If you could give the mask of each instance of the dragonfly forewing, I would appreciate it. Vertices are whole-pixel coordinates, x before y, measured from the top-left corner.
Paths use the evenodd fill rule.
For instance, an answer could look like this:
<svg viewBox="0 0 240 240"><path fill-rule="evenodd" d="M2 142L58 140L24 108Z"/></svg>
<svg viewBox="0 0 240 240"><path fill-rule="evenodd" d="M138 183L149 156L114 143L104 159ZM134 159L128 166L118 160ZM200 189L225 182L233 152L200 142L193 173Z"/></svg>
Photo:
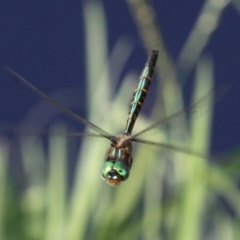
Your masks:
<svg viewBox="0 0 240 240"><path fill-rule="evenodd" d="M40 90L30 83L24 78L9 67L5 66L6 71L13 77L37 95L44 99L51 104L62 111L63 112L68 115L72 118L79 122L80 122L94 130L104 137L108 139L113 142L116 142L116 137L113 135L102 129L96 125L77 114L66 107L60 103L55 100L51 98Z"/></svg>
<svg viewBox="0 0 240 240"><path fill-rule="evenodd" d="M156 122L145 129L135 134L130 137L131 139L135 139L140 136L142 137L147 135L156 132L162 131L169 127L172 127L176 125L181 122L182 118L188 116L192 119L199 117L205 113L211 108L212 104L214 104L218 102L226 93L230 88L231 86L230 82L222 85L218 88L214 89L209 92L202 98L198 101L187 107L168 117L162 119Z"/></svg>

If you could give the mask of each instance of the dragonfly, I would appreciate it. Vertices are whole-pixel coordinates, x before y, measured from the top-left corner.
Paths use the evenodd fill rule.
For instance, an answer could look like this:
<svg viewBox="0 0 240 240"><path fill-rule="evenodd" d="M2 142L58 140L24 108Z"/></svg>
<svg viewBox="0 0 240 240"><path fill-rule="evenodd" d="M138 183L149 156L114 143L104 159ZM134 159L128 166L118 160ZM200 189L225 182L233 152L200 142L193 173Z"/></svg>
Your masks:
<svg viewBox="0 0 240 240"><path fill-rule="evenodd" d="M170 116L156 122L145 129L137 133L132 135L132 131L151 84L152 79L158 56L158 50L153 50L149 56L140 76L138 85L134 91L132 98L124 132L119 135L113 135L69 109L62 104L47 95L29 82L24 78L6 65L5 68L11 76L40 97L44 99L48 102L53 105L72 118L97 132L97 134L83 134L79 133L78 136L96 136L108 139L111 142L107 154L106 160L102 166L100 171L102 179L111 186L115 187L120 185L124 181L126 181L129 177L133 161L132 152L132 143L134 142L151 145L158 147L164 147L173 150L188 154L191 154L203 158L207 157L204 154L191 150L166 143L162 143L145 140L138 137L145 133L175 121L183 115L188 114L194 115L205 109L204 112L209 107L211 102L215 102L221 98L228 89L228 86L223 86L215 90L210 91L207 95L189 107L185 108Z"/></svg>

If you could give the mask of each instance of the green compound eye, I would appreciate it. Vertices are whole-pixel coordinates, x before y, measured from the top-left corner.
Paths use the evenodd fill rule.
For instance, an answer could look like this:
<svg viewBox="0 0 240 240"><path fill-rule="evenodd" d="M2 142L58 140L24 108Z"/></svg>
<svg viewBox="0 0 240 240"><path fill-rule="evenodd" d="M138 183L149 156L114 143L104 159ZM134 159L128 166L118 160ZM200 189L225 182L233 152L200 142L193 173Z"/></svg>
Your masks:
<svg viewBox="0 0 240 240"><path fill-rule="evenodd" d="M120 161L117 161L116 163L115 161L114 168L117 172L122 178L123 182L124 181L128 178L129 174L129 170L127 166L127 165Z"/></svg>
<svg viewBox="0 0 240 240"><path fill-rule="evenodd" d="M108 161L103 164L103 165L100 172L103 179L105 180L109 178L114 178L118 177L114 175L118 175L121 177L122 181L124 181L128 178L129 174L129 170L127 166L127 165L120 161L114 162ZM115 174L114 173L115 171Z"/></svg>
<svg viewBox="0 0 240 240"><path fill-rule="evenodd" d="M102 167L100 172L103 179L106 180L107 177L112 168L113 168L114 164L113 162L109 161L108 161L104 163Z"/></svg>

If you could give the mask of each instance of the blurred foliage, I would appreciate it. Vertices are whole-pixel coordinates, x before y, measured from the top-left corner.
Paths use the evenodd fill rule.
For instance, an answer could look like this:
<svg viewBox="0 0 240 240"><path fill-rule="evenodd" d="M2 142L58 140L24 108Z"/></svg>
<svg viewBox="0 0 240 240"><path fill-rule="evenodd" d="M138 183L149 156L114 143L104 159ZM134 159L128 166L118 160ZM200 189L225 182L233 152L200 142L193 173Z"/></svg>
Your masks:
<svg viewBox="0 0 240 240"><path fill-rule="evenodd" d="M53 133L46 147L41 137L20 137L19 144L12 139L8 141L3 136L0 143L0 212L0 239L58 240L91 239L169 239L174 240L213 239L240 239L239 221L240 217L240 194L233 177L237 177L239 170L239 149L234 153L223 157L229 159L229 166L224 166L211 163L210 159L202 159L198 157L174 151L141 145L134 145L134 161L129 180L116 189L107 186L100 178L99 170L103 161L106 157L107 141L89 138L84 138L77 153L73 174L69 170L68 159L71 149L69 141L78 143L78 139L70 139ZM185 46L178 63L174 63L168 55L163 43L160 30L156 23L154 9L144 0L127 0L128 4L147 53L153 49L159 49L160 55L154 81L160 80L158 86L158 97L153 107L152 116L147 119L143 116L139 117L134 131L137 132L145 128L161 116L169 115L184 107L181 87L179 83L177 68L187 75L193 67L196 71L192 101L193 103L213 87L213 70L210 58L200 58L202 52L217 25L209 25L209 31L204 33L204 41L194 44L203 33L199 27L207 14L215 24L227 3L223 1L207 1ZM110 66L116 66L116 81L118 80L117 74L130 54L132 47L126 40L119 40L112 51L108 54L105 12L100 1L86 1L83 6L86 42L87 99L88 119L110 132L121 132L131 94L136 84L135 73L130 73L125 76L122 85L115 91L117 83L110 80ZM177 120L180 123L151 135L151 141L166 142L199 151L208 156L211 133L212 106L209 102L208 110L198 118L183 118ZM23 185L19 190L15 185L15 181L9 177L13 156L17 153L22 160L23 175L21 174ZM63 125L58 125L52 131L67 131ZM192 49L192 45L194 45L194 59L188 59ZM163 100L160 106L159 97ZM101 98L101 105L97 104ZM16 150L17 144L20 150Z"/></svg>

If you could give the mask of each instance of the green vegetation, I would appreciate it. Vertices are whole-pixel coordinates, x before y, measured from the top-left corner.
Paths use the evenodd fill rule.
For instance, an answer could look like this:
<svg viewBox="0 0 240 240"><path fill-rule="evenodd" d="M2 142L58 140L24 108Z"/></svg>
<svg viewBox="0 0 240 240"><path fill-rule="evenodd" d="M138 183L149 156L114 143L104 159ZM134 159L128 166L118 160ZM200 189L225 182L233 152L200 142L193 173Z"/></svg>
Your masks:
<svg viewBox="0 0 240 240"><path fill-rule="evenodd" d="M217 239L240 239L240 193L231 175L231 167L218 166L205 159L169 150L135 144L134 161L129 179L117 188L111 188L101 180L99 171L106 156L108 141L84 137L78 152L73 176L69 174L68 154L70 150L68 137L53 135L49 137L47 149L43 146L41 137L20 137L20 150L24 179L27 184L20 192L11 173L9 145L5 138L1 138L0 147L0 239L59 240L92 239L96 240L117 239L168 239L172 240ZM101 5L86 2L84 8L84 18L87 43L87 75L88 119L111 133L120 133L124 126L130 100L137 78L134 73L129 73L118 90L113 90L114 83L109 77L109 62L119 68L129 55L132 47L130 43L124 40L119 40L110 56L107 51L106 19ZM183 107L182 90L178 83L174 65L170 60L161 41L160 31L152 18L146 25L138 20L137 10L142 5L129 0L128 3L148 53L152 49L161 50L154 81L159 81L157 90L162 99L156 99L151 117L139 116L134 132L140 131L161 117L176 112ZM209 105L205 113L193 118L180 120L170 128L150 135L152 141L162 141L200 151L204 154L208 154L211 134L212 106ZM196 72L192 102L194 102L213 88L213 72L212 63L209 58L201 59L196 55L192 62L187 61L187 54L192 48L187 43L178 65L184 70L196 67ZM52 131L64 131L66 127L57 125ZM196 50L201 52L203 46L198 45ZM95 45L95 35L99 36ZM73 179L73 183L69 184L69 178ZM144 5L147 14L149 9ZM101 48L94 48L100 44Z"/></svg>

